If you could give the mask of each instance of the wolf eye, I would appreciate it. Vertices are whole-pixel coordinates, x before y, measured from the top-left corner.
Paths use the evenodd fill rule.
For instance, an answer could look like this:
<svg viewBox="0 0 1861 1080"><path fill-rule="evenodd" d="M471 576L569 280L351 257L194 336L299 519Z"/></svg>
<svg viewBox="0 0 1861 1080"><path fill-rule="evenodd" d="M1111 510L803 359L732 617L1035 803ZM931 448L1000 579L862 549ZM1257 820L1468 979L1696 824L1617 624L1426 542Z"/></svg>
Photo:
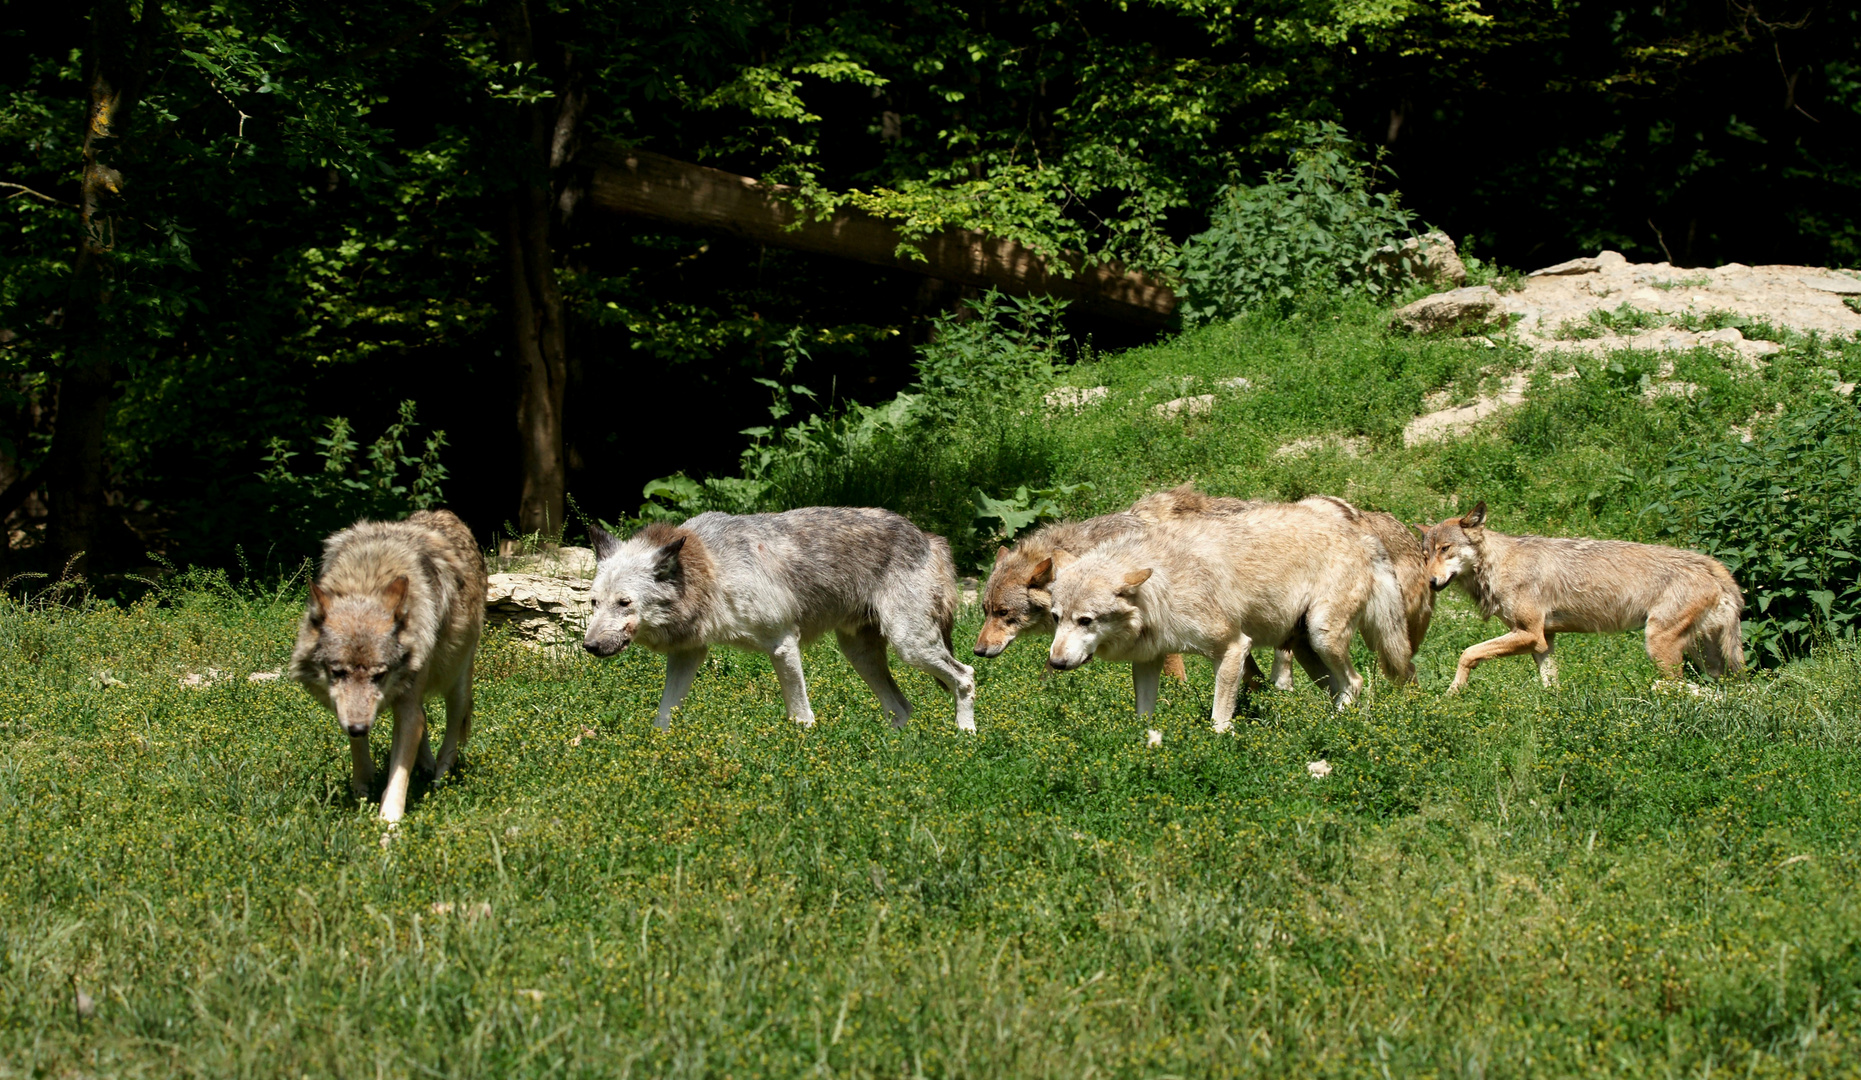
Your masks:
<svg viewBox="0 0 1861 1080"><path fill-rule="evenodd" d="M348 670L343 668L332 667L328 669L329 677L333 680L344 680L349 674Z"/></svg>
<svg viewBox="0 0 1861 1080"><path fill-rule="evenodd" d="M632 603L631 599L625 598L617 598L614 602L616 606L623 609L630 607Z"/></svg>
<svg viewBox="0 0 1861 1080"><path fill-rule="evenodd" d="M1088 615L1080 615L1075 620L1076 624L1082 627L1087 627L1091 625L1093 621L1093 617Z"/></svg>

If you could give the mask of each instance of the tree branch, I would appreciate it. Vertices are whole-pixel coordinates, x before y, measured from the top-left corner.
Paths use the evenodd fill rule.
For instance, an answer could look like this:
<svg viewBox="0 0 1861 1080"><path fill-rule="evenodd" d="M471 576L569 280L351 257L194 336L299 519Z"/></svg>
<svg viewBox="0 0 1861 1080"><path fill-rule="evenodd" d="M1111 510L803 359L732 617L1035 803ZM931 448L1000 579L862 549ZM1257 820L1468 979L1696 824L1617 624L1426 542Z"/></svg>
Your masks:
<svg viewBox="0 0 1861 1080"><path fill-rule="evenodd" d="M411 24L395 35L372 46L337 57L335 63L353 63L368 60L399 47L445 21L464 4L465 0L450 0L424 18Z"/></svg>
<svg viewBox="0 0 1861 1080"><path fill-rule="evenodd" d="M50 204L75 210L79 208L78 204L67 202L17 183L0 181L0 188L14 189L15 194L7 198L16 198L22 195L29 195Z"/></svg>
<svg viewBox="0 0 1861 1080"><path fill-rule="evenodd" d="M0 523L4 522L43 482L47 470L46 465L42 464L15 480L0 494Z"/></svg>

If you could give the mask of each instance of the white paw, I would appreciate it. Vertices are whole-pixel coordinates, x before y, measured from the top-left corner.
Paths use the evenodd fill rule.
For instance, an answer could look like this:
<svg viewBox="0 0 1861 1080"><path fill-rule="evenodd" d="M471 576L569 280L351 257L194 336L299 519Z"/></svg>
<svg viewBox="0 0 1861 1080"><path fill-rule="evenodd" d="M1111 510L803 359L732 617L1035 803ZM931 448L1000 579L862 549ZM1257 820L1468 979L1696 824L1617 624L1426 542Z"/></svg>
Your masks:
<svg viewBox="0 0 1861 1080"><path fill-rule="evenodd" d="M804 730L811 729L815 726L816 720L811 716L805 717L794 717L795 723Z"/></svg>
<svg viewBox="0 0 1861 1080"><path fill-rule="evenodd" d="M1212 725L1213 731L1217 734L1224 734L1233 729L1233 722L1231 719L1215 720Z"/></svg>
<svg viewBox="0 0 1861 1080"><path fill-rule="evenodd" d="M957 728L961 731L973 733L977 730L975 722L972 718L967 719L959 718L957 721Z"/></svg>

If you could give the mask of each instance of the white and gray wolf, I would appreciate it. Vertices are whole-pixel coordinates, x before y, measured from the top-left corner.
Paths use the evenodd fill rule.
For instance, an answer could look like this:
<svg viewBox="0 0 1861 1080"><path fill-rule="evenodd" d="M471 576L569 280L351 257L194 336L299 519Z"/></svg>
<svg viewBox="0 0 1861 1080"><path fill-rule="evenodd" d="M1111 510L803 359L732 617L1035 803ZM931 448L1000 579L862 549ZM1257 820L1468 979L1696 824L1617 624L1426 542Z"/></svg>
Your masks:
<svg viewBox="0 0 1861 1080"><path fill-rule="evenodd" d="M948 541L919 529L900 515L882 509L813 507L772 514L703 513L676 527L653 523L623 542L597 527L591 530L598 561L584 648L599 658L615 656L635 640L667 657L667 674L656 723L665 729L712 645L726 645L769 654L791 718L806 727L814 723L801 662L802 648L829 630L896 726L903 727L913 711L888 669L887 644L908 664L925 671L954 695L958 729L974 731L974 672L954 658L950 643L959 593Z"/></svg>
<svg viewBox="0 0 1861 1080"><path fill-rule="evenodd" d="M1504 635L1472 646L1462 653L1450 694L1464 687L1478 663L1499 657L1532 653L1544 685L1556 685L1555 636L1559 633L1612 633L1645 627L1646 649L1663 679L1679 679L1685 653L1713 677L1743 670L1744 660L1740 629L1743 595L1726 566L1702 553L1664 546L1618 541L1502 534L1485 528L1486 506L1482 500L1470 513L1426 527L1427 573L1435 591L1457 583L1488 618L1496 616L1511 629Z"/></svg>
<svg viewBox="0 0 1861 1080"><path fill-rule="evenodd" d="M294 650L290 674L322 705L334 712L351 745L353 793L366 798L375 777L368 736L377 715L386 708L394 715L388 782L381 799L380 818L392 822L403 817L411 770L417 764L438 779L448 774L470 732L473 704L473 662L483 628L487 591L486 565L470 530L455 514L440 510L417 512L402 522L362 522L328 537ZM424 700L431 695L445 699L447 726L437 762L428 746Z"/></svg>
<svg viewBox="0 0 1861 1080"><path fill-rule="evenodd" d="M1130 538L1109 542L1078 558L1059 551L1048 568L1056 629L1048 660L1056 670L1074 669L1095 657L1133 663L1139 675L1138 711L1152 711L1160 658L1171 652L1194 652L1212 659L1217 669L1212 719L1216 731L1228 731L1249 651L1256 642L1280 646L1300 630L1327 672L1329 690L1340 709L1355 699L1363 684L1348 655L1352 634L1360 630L1387 669L1410 671L1405 612L1396 575L1382 543L1332 510L1293 504L1265 504L1221 516L1184 516Z"/></svg>

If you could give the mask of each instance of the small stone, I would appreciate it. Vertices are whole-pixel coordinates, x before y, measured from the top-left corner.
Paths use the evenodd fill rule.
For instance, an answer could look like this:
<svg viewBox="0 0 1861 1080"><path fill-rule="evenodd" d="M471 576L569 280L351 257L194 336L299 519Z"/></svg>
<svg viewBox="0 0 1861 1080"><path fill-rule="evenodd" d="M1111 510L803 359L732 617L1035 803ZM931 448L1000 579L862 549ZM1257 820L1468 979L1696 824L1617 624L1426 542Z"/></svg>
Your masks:
<svg viewBox="0 0 1861 1080"><path fill-rule="evenodd" d="M1163 740L1163 733L1157 729L1148 729L1146 745L1149 747L1161 747Z"/></svg>
<svg viewBox="0 0 1861 1080"><path fill-rule="evenodd" d="M1431 333L1474 326L1503 324L1510 320L1499 293L1488 285L1450 290L1423 298L1393 312L1392 325L1416 333Z"/></svg>
<svg viewBox="0 0 1861 1080"><path fill-rule="evenodd" d="M1214 394L1203 394L1189 397L1175 399L1153 406L1152 411L1157 415L1165 419L1174 419L1182 415L1193 416L1207 414L1213 410L1215 402Z"/></svg>
<svg viewBox="0 0 1861 1080"><path fill-rule="evenodd" d="M1078 411L1089 405L1102 401L1109 396L1109 388L1104 386L1086 388L1072 387L1060 387L1043 394L1043 402L1050 409L1068 409Z"/></svg>
<svg viewBox="0 0 1861 1080"><path fill-rule="evenodd" d="M1308 774L1315 779L1321 779L1330 775L1333 769L1328 760L1321 759L1308 763L1307 768Z"/></svg>
<svg viewBox="0 0 1861 1080"><path fill-rule="evenodd" d="M282 672L278 670L251 672L247 677L248 683L260 683L278 680L281 676Z"/></svg>
<svg viewBox="0 0 1861 1080"><path fill-rule="evenodd" d="M94 1018L97 1012L97 1003L91 996L81 990L77 990L75 996L75 1008L78 1018L87 1020Z"/></svg>

